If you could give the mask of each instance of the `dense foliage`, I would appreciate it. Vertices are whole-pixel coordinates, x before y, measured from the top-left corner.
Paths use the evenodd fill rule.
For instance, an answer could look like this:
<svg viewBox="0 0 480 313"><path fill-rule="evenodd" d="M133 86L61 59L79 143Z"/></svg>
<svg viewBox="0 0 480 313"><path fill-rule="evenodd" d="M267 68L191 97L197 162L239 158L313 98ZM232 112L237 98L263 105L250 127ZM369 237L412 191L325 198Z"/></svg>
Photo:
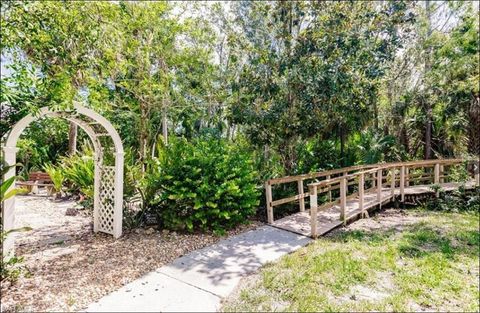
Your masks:
<svg viewBox="0 0 480 313"><path fill-rule="evenodd" d="M158 158L153 160L145 180L148 185L148 204L150 211L154 212L163 226L170 229L185 229L191 231L195 229L212 229L218 233L244 222L249 217L255 213L259 194L256 184L257 175L250 154L242 151L242 147L237 147L217 138L199 138L189 142L184 139L173 140L168 148L162 150Z"/></svg>
<svg viewBox="0 0 480 313"><path fill-rule="evenodd" d="M480 191L478 188L473 190L467 190L461 187L461 188L452 192L446 192L439 188L439 193L438 197L434 197L425 201L422 205L425 209L430 210L436 211L455 212L462 212L467 211L480 213Z"/></svg>
<svg viewBox="0 0 480 313"><path fill-rule="evenodd" d="M478 7L473 2L433 1L324 2L312 1L250 1L202 3L189 2L3 1L1 6L2 56L0 136L4 135L19 119L43 106L67 110L75 100L94 109L112 122L120 133L127 153L125 172L125 193L127 202L132 203L140 199L140 213L131 215L135 221L153 206L165 227L192 229L198 228L219 229L233 225L250 215L255 202L253 184L260 186L265 179L357 164L425 158L461 157L480 154L479 33ZM21 175L26 177L29 171L42 169L45 164L63 167L63 183L90 197L94 165L89 157L77 152L76 143L89 138L74 125L58 119L46 119L31 125L20 141L18 158L24 165ZM239 185L245 212L235 212L235 191L228 197L216 193L229 184ZM237 183L222 166L241 171L245 180ZM205 169L217 166L219 178ZM198 173L180 170L189 166L202 171ZM208 155L219 164L209 163L201 154ZM249 154L239 153L238 142ZM206 133L218 138L205 140Z"/></svg>

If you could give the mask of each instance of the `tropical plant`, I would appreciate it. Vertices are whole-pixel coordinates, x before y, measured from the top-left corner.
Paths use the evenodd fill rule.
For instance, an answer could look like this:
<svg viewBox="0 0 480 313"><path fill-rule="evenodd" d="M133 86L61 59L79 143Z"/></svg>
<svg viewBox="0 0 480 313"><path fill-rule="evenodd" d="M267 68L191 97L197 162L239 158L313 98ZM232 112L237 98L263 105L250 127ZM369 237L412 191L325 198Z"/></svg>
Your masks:
<svg viewBox="0 0 480 313"><path fill-rule="evenodd" d="M15 188L13 185L17 177L15 176L10 177L10 178L5 180L5 176L9 170L10 170L17 167L22 165L20 164L9 165L3 160L1 160L0 167L0 173L1 177L0 186L0 200L3 204L3 201L17 194L25 191L24 189L20 188Z"/></svg>
<svg viewBox="0 0 480 313"><path fill-rule="evenodd" d="M373 132L370 130L366 130L357 135L358 137L357 151L359 163L364 164L373 164L388 161L388 162L397 161L401 159L401 155L396 149L396 140L394 136L389 135L385 135L378 133Z"/></svg>
<svg viewBox="0 0 480 313"><path fill-rule="evenodd" d="M148 205L151 211L156 214L161 225L166 228L192 231L197 229L206 230L210 229L217 233L223 233L225 230L247 221L248 217L255 213L255 209L258 203L257 173L254 168L251 156L238 147L228 144L223 140L216 138L199 138L190 143L183 139L175 139L168 146L163 148L157 160L151 166L152 173L146 175L147 183L152 190L156 190Z"/></svg>
<svg viewBox="0 0 480 313"><path fill-rule="evenodd" d="M63 170L60 166L55 166L51 164L46 164L45 166L44 164L44 169L49 175L51 179L54 186L56 192L61 194L62 192L63 184L65 179L64 175Z"/></svg>
<svg viewBox="0 0 480 313"><path fill-rule="evenodd" d="M3 243L9 234L14 232L31 230L31 228L27 227L12 229L5 231L3 229L3 222L0 217L0 248L2 253L0 255L0 281L8 280L13 282L17 280L20 275L25 272L25 268L20 264L23 262L23 258L14 256L9 257L3 255ZM4 179L6 174L10 169L15 168L19 164L12 165L8 165L3 159L0 165L0 201L3 208L4 201L12 197L16 194L24 190L17 188L11 188L15 181L16 177L14 176L8 179Z"/></svg>
<svg viewBox="0 0 480 313"><path fill-rule="evenodd" d="M93 199L94 191L94 172L95 166L93 156L93 151L91 147L85 144L81 150L81 151L69 156L61 158L59 165L63 173L65 181L69 184L71 190L80 192L88 199Z"/></svg>

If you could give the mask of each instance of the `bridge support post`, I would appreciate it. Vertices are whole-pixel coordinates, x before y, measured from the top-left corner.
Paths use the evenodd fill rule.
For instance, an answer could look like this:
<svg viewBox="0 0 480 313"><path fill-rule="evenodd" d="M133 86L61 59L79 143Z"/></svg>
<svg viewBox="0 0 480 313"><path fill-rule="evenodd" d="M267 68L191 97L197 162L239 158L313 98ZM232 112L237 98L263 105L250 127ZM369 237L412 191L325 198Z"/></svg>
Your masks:
<svg viewBox="0 0 480 313"><path fill-rule="evenodd" d="M405 166L401 166L400 173L400 190L401 202L404 203L405 201L405 189L404 191L405 185Z"/></svg>
<svg viewBox="0 0 480 313"><path fill-rule="evenodd" d="M391 181L390 185L391 189L391 196L393 197L395 193L396 179L396 168L394 167L392 168L391 169Z"/></svg>
<svg viewBox="0 0 480 313"><path fill-rule="evenodd" d="M332 202L332 197L331 186L328 186L328 194L329 202ZM326 178L326 180L330 180L331 179L331 175L327 175Z"/></svg>
<svg viewBox="0 0 480 313"><path fill-rule="evenodd" d="M436 185L440 183L440 164L436 163L434 167L434 184ZM435 196L438 198L440 194L438 188L435 194Z"/></svg>
<svg viewBox="0 0 480 313"><path fill-rule="evenodd" d="M382 169L379 169L377 172L377 200L379 204L380 208L381 207L382 197L382 179L383 181L382 173Z"/></svg>
<svg viewBox="0 0 480 313"><path fill-rule="evenodd" d="M359 177L359 185L358 189L359 195L359 208L361 212L361 218L366 217L366 215L364 209L364 184L365 178L364 173L361 173Z"/></svg>
<svg viewBox="0 0 480 313"><path fill-rule="evenodd" d="M299 202L299 206L300 212L304 212L305 210L305 201L303 196L304 192L304 189L303 180L299 179L297 183L298 189L298 193L300 197Z"/></svg>
<svg viewBox="0 0 480 313"><path fill-rule="evenodd" d="M410 167L405 167L405 186L410 186L409 168Z"/></svg>
<svg viewBox="0 0 480 313"><path fill-rule="evenodd" d="M268 181L265 183L266 197L267 217L268 224L273 224L274 219L273 215L272 196L272 189L271 185Z"/></svg>
<svg viewBox="0 0 480 313"><path fill-rule="evenodd" d="M346 223L346 178L343 177L340 182L340 218L343 222L345 226Z"/></svg>
<svg viewBox="0 0 480 313"><path fill-rule="evenodd" d="M318 236L317 231L317 210L318 206L317 201L317 187L315 186L311 186L309 187L310 197L310 216L311 222L310 220L311 232L311 236L312 238L316 238Z"/></svg>
<svg viewBox="0 0 480 313"><path fill-rule="evenodd" d="M445 181L444 176L443 178L444 174L444 165L442 165L444 164L440 165L440 183L444 183Z"/></svg>

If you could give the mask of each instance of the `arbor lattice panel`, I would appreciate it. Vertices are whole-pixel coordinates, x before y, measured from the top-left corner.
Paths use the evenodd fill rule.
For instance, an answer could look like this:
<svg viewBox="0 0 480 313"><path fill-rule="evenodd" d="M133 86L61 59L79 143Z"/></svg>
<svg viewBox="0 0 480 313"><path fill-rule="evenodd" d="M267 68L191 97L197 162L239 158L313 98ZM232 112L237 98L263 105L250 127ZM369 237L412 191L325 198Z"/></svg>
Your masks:
<svg viewBox="0 0 480 313"><path fill-rule="evenodd" d="M112 234L114 233L114 221L115 199L115 166L103 166L101 169L100 194L99 192L100 199L98 216L99 222L99 229L100 231Z"/></svg>

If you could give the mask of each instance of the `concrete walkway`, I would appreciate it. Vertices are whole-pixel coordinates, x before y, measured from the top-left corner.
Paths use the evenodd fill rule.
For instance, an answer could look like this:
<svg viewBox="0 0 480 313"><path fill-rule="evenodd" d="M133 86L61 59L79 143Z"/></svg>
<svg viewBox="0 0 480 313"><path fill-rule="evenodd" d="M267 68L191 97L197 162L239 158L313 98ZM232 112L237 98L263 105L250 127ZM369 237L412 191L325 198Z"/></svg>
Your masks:
<svg viewBox="0 0 480 313"><path fill-rule="evenodd" d="M276 260L282 256L300 248L310 242L310 238L268 226L264 226L224 240L216 244L196 251L177 259L170 264L160 268L106 296L88 307L85 311L92 312L146 312L153 311L210 312L217 311L220 307L221 299L229 295L237 285L242 277L256 271L264 264Z"/></svg>

